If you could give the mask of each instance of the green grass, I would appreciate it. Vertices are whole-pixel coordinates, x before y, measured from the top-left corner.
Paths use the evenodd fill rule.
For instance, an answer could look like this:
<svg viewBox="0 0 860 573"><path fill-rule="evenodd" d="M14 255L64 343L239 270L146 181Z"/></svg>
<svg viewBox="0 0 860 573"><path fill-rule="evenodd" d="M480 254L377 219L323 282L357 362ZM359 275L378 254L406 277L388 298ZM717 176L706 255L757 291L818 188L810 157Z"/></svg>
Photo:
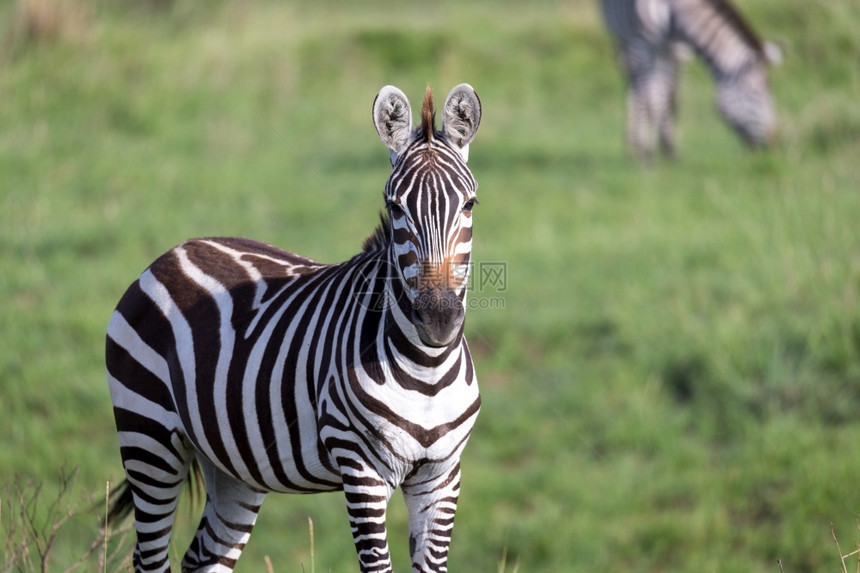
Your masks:
<svg viewBox="0 0 860 573"><path fill-rule="evenodd" d="M70 28L32 40L22 36L12 4L0 8L0 296L0 485L20 474L55 485L60 467L80 466L79 487L101 494L105 481L122 475L102 361L104 330L114 305L128 284L159 254L189 236L243 234L325 261L346 260L374 227L388 170L387 154L370 124L370 104L381 85L396 84L416 102L429 82L439 97L464 80L480 92L485 114L469 160L480 186L473 249L478 262L506 262L507 284L501 309L471 311L467 327L485 402L463 462L463 488L451 556L453 571L779 571L838 571L842 567L829 530L833 522L845 553L855 544L860 480L860 232L860 67L860 9L853 1L749 0L739 3L758 29L782 45L786 63L770 75L781 118L781 142L771 151L749 154L714 114L711 82L699 64L688 65L682 90L680 158L641 169L623 152L624 85L595 7L591 1L435 3L236 2L114 3L78 0ZM314 521L316 571L355 571L355 560L341 495L269 497L238 571L262 571L268 554L277 573L310 567L308 516ZM70 563L86 550L97 529L95 514L78 517L59 534L54 564ZM395 495L390 522L396 569L406 571L406 508ZM177 560L194 520L183 514Z"/></svg>

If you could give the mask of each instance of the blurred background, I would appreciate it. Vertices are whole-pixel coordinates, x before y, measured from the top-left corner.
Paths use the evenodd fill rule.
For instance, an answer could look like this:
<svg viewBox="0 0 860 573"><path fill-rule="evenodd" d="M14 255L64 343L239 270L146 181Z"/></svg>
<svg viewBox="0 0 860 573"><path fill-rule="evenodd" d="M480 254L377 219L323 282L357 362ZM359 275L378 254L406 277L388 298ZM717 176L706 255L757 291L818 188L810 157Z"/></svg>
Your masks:
<svg viewBox="0 0 860 573"><path fill-rule="evenodd" d="M48 531L58 519L49 512L69 474L77 475L57 507L74 515L53 532L48 571L65 571L96 541L106 482L123 477L103 363L104 330L123 291L156 256L190 236L239 235L259 239L322 261L335 263L354 255L375 226L390 166L370 119L371 104L380 87L394 83L416 104L429 84L439 100L460 81L474 85L483 103L483 124L471 147L470 166L479 184L472 257L505 275L478 284L472 298L496 301L470 310L466 327L485 401L463 461L463 484L450 561L451 571L839 571L860 537L860 233L860 5L854 0L737 0L738 7L761 36L781 46L784 64L769 73L781 125L779 141L769 151L748 152L713 109L714 84L700 61L687 62L680 92L679 157L641 167L625 150L625 83L595 0L388 2L236 0L20 0L0 4L0 490L5 569L28 569L14 558L25 536L28 501L38 492L32 522ZM269 497L237 570L300 571L355 571L357 566L341 494ZM396 571L408 571L405 506L396 493L389 524ZM78 570L114 570L123 560L97 549ZM183 509L175 551L178 563L198 518ZM108 549L125 551L116 535Z"/></svg>

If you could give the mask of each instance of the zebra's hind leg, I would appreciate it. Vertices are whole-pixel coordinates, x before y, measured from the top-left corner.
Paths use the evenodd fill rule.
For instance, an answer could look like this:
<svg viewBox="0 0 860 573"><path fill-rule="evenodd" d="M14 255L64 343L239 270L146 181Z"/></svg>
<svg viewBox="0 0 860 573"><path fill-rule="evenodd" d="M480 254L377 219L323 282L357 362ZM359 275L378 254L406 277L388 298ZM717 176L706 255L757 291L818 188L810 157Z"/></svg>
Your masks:
<svg viewBox="0 0 860 573"><path fill-rule="evenodd" d="M159 572L170 571L169 554L170 540L179 496L188 473L189 461L174 450L177 455L168 455L166 451L162 451L157 459L155 455L160 446L151 442L147 452L148 456L135 454L136 447L127 446L122 449L126 474L133 498L137 540L133 557L134 568L136 572Z"/></svg>
<svg viewBox="0 0 860 573"><path fill-rule="evenodd" d="M143 369L128 361L128 354L117 351L111 355L110 371L121 375L130 382L122 383L110 373L109 378L122 460L133 505L137 539L133 559L135 572L161 572L170 570L168 551L179 496L187 477L190 463L193 458L193 450L181 431L178 417L163 406L169 403L169 394L164 386L147 377ZM123 508L115 506L116 516L121 516Z"/></svg>
<svg viewBox="0 0 860 573"><path fill-rule="evenodd" d="M233 570L250 536L266 492L251 487L222 472L205 460L200 460L206 484L207 497L204 512L194 538L182 562L182 572L228 572Z"/></svg>

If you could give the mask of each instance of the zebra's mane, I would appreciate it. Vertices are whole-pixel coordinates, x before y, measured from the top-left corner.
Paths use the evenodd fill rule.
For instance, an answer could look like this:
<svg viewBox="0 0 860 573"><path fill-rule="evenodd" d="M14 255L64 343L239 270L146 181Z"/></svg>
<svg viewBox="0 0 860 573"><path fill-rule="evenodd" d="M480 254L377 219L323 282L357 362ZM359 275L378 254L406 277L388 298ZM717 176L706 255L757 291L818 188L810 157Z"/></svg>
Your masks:
<svg viewBox="0 0 860 573"><path fill-rule="evenodd" d="M727 0L707 0L714 8L717 13L721 15L732 28L737 31L742 38L758 53L764 54L764 46L760 38L734 6Z"/></svg>
<svg viewBox="0 0 860 573"><path fill-rule="evenodd" d="M429 143L435 138L435 111L432 88L427 86L422 104L421 115L421 123L419 135L425 143Z"/></svg>
<svg viewBox="0 0 860 573"><path fill-rule="evenodd" d="M384 211L379 213L380 222L376 229L364 241L362 247L362 252L379 252L383 251L387 248L390 241L390 220L388 216Z"/></svg>

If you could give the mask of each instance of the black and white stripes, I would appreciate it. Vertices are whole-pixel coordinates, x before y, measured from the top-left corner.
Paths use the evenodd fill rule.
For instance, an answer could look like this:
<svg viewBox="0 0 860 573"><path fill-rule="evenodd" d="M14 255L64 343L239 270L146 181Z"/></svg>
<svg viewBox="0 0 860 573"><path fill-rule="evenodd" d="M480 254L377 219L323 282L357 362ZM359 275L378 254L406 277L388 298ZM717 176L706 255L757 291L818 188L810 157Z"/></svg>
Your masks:
<svg viewBox="0 0 860 573"><path fill-rule="evenodd" d="M434 130L432 93L426 93L420 128L412 130L409 103L397 88L384 87L374 105L374 122L391 152L393 170L385 191L387 211L379 228L356 257L337 265L323 265L259 242L234 237L187 240L158 259L128 288L107 327L106 362L128 490L115 501L115 514L133 505L138 539L134 559L136 571L169 571L168 549L177 497L192 464L200 464L208 498L200 526L182 564L183 571L231 571L245 546L266 492L315 492L344 490L361 571L391 571L385 525L386 505L394 489L401 486L410 512L410 542L413 571L447 571L447 552L460 487L460 458L481 405L477 383L463 329L476 183L464 161L480 120L480 104L472 87L462 84L450 93L444 106L442 131Z"/></svg>
<svg viewBox="0 0 860 573"><path fill-rule="evenodd" d="M717 85L717 106L724 118L746 143L753 146L769 144L775 136L777 122L766 74L766 64L779 61L779 50L773 45L761 42L737 11L727 0L602 0L604 19L619 48L628 80L628 143L636 156L647 159L652 155L658 139L663 152L669 156L675 154L675 119L677 104L677 89L680 55L691 49L706 63Z"/></svg>

